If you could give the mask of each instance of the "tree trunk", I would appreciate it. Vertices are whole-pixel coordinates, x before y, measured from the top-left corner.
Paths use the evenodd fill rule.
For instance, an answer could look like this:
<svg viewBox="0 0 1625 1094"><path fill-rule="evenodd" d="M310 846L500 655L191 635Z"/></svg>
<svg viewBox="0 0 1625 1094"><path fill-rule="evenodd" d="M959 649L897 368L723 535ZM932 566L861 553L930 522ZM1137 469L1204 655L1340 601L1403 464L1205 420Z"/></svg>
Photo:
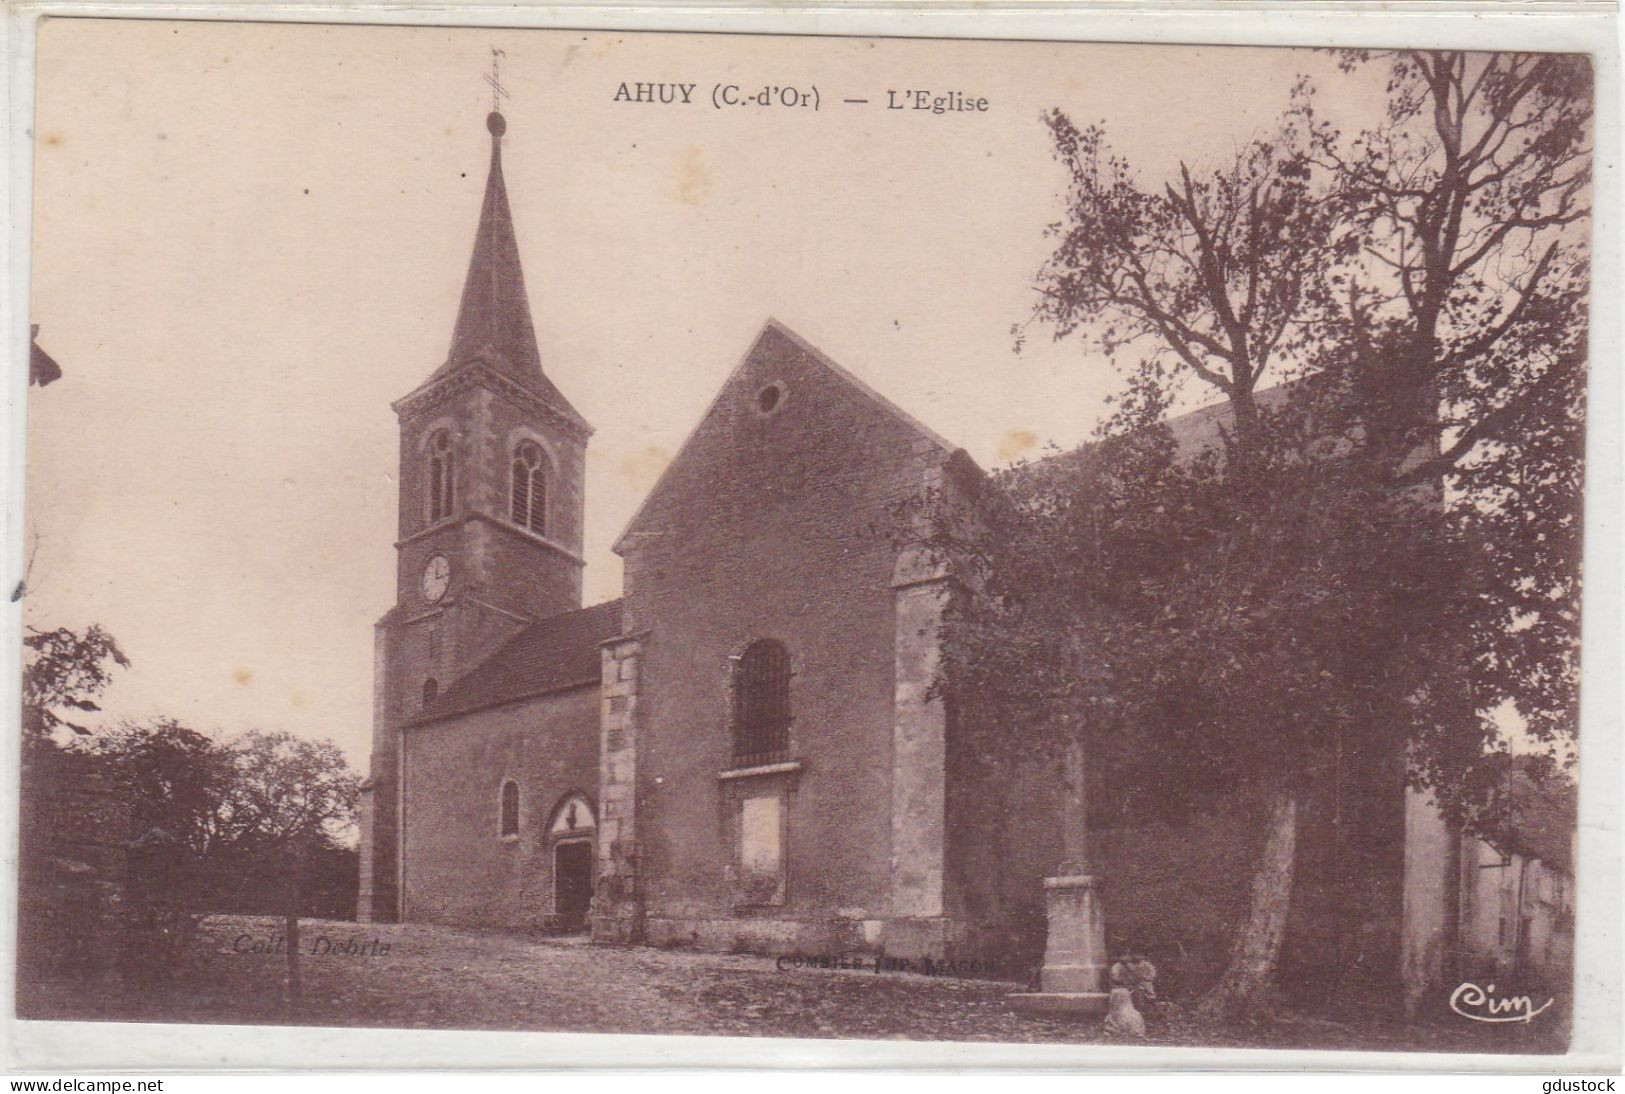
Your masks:
<svg viewBox="0 0 1625 1094"><path fill-rule="evenodd" d="M1237 928L1227 969L1197 1007L1198 1017L1215 1020L1233 1017L1257 999L1271 983L1286 930L1295 860L1299 799L1296 790L1284 789L1277 792L1271 804L1268 833L1261 858L1251 882L1248 916Z"/></svg>

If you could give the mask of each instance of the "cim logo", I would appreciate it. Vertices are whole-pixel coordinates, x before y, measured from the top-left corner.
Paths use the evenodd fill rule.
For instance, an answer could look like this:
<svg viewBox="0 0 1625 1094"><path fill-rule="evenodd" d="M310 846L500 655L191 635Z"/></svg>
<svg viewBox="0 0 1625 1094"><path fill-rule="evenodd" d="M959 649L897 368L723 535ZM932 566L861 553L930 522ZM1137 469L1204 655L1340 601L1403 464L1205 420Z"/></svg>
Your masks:
<svg viewBox="0 0 1625 1094"><path fill-rule="evenodd" d="M1494 983L1482 987L1472 982L1465 982L1454 990L1449 1001L1450 1009L1460 1016L1475 1021L1491 1023L1528 1022L1551 1006L1554 1000L1550 998L1537 1008L1529 995L1497 997Z"/></svg>

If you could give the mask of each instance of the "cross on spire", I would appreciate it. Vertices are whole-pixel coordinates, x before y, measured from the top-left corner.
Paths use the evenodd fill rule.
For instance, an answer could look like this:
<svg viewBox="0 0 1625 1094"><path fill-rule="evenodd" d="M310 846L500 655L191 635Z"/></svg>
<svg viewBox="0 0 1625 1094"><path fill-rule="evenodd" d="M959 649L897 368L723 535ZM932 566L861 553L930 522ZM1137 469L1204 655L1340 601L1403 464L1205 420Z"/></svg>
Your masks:
<svg viewBox="0 0 1625 1094"><path fill-rule="evenodd" d="M497 47L491 47L492 69L490 73L484 76L484 80L492 88L492 113L499 112L500 99L510 97L509 93L500 81L499 62L499 57L505 56L505 52Z"/></svg>

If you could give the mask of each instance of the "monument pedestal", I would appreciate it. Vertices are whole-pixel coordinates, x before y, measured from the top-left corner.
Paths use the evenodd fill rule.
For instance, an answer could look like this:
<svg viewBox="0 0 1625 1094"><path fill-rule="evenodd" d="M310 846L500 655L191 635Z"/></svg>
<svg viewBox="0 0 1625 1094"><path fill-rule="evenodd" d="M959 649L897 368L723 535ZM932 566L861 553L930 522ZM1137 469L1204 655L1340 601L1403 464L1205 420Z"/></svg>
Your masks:
<svg viewBox="0 0 1625 1094"><path fill-rule="evenodd" d="M1085 875L1045 878L1047 925L1046 947L1039 992L1015 993L1007 997L1011 1005L1022 1013L1089 1016L1105 1014L1109 996L1103 910L1099 899L1098 879Z"/></svg>

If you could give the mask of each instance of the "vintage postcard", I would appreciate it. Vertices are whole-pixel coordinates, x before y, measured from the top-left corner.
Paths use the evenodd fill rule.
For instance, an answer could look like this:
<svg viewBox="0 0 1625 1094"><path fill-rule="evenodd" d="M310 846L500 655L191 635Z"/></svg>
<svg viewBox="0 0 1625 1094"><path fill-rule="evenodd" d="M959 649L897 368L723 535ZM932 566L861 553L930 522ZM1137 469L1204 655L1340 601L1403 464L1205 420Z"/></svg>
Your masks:
<svg viewBox="0 0 1625 1094"><path fill-rule="evenodd" d="M21 669L14 1031L56 1022L126 1023L1072 1045L1074 1062L1126 1047L1548 1056L1617 1051L1618 947L1581 893L1618 884L1617 744L1581 741L1582 578L1588 498L1588 413L1617 416L1596 387L1598 229L1599 87L1618 88L1614 55L1571 49L1413 49L50 18L38 23L32 140L25 528L15 528Z"/></svg>

